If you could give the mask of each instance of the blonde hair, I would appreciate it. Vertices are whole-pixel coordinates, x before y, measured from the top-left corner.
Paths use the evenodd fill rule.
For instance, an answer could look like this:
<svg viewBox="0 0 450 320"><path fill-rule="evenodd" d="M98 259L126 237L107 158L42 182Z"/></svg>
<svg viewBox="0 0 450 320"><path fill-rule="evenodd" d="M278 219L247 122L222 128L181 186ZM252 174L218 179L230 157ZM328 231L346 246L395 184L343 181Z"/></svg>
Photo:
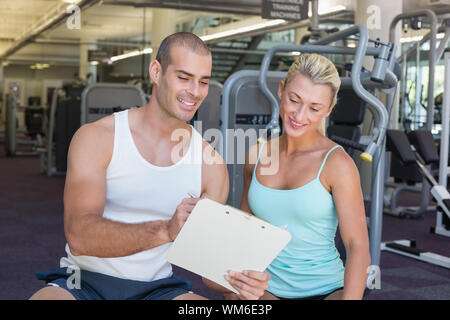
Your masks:
<svg viewBox="0 0 450 320"><path fill-rule="evenodd" d="M311 53L309 54L303 54L296 58L294 62L289 69L284 81L284 88L296 75L300 74L310 79L314 84L324 84L329 86L332 91L332 101L330 107L337 103L337 96L341 83L339 74L334 64L327 58L321 55ZM324 117L319 126L318 131L325 136L325 128L326 120Z"/></svg>

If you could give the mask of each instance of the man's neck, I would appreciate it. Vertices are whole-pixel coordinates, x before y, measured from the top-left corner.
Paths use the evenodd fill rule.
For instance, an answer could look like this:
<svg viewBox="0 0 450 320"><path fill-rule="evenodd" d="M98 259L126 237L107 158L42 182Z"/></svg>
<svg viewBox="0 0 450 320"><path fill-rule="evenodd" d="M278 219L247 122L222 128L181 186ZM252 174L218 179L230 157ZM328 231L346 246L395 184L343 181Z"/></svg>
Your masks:
<svg viewBox="0 0 450 320"><path fill-rule="evenodd" d="M152 99L149 103L142 108L141 114L138 119L137 123L141 132L145 133L145 135L152 137L159 140L171 140L172 136L177 129L184 129L188 127L185 122L175 118L170 115L160 106L159 106L158 102Z"/></svg>

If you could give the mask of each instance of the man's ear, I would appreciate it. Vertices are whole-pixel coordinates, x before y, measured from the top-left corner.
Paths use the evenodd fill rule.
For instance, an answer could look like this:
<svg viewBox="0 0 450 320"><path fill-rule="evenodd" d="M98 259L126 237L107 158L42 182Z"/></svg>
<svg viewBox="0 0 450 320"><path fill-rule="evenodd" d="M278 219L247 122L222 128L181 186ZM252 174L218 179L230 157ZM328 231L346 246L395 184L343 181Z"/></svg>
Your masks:
<svg viewBox="0 0 450 320"><path fill-rule="evenodd" d="M158 85L160 84L160 80L162 75L162 67L160 63L156 60L154 60L150 63L149 70L149 74L152 81L154 83Z"/></svg>

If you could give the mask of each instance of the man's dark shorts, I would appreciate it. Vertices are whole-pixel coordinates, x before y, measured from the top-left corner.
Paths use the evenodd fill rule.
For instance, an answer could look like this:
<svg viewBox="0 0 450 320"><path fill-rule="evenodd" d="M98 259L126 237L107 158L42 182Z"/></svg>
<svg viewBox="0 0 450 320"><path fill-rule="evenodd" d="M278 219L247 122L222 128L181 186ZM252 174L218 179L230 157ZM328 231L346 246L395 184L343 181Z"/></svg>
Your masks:
<svg viewBox="0 0 450 320"><path fill-rule="evenodd" d="M98 273L83 270L79 271L79 283L75 279L75 271L67 268L60 268L36 273L37 278L46 282L48 285L60 287L68 291L78 300L171 300L180 295L190 293L191 285L189 281L176 276L171 277L149 282L122 279Z"/></svg>

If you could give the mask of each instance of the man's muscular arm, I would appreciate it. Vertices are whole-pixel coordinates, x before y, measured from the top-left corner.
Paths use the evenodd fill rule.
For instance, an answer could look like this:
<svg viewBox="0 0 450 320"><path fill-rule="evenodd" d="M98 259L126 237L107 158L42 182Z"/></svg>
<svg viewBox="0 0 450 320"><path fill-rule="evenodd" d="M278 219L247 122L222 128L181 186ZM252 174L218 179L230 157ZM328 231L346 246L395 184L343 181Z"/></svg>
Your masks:
<svg viewBox="0 0 450 320"><path fill-rule="evenodd" d="M114 131L113 124L106 119L94 123L85 125L76 132L70 145L68 157L68 165L64 195L64 217L65 235L73 255L85 255L108 258L126 256L164 244L173 240L179 230L176 223L177 218L184 219L181 214L175 214L172 220L130 224L112 221L102 217L106 198L106 171L112 156ZM179 205L177 211L184 211L195 206L187 201Z"/></svg>
<svg viewBox="0 0 450 320"><path fill-rule="evenodd" d="M205 141L203 141L203 151L202 174L202 198L206 198L225 204L228 197L229 189L229 181L228 172L224 159Z"/></svg>

